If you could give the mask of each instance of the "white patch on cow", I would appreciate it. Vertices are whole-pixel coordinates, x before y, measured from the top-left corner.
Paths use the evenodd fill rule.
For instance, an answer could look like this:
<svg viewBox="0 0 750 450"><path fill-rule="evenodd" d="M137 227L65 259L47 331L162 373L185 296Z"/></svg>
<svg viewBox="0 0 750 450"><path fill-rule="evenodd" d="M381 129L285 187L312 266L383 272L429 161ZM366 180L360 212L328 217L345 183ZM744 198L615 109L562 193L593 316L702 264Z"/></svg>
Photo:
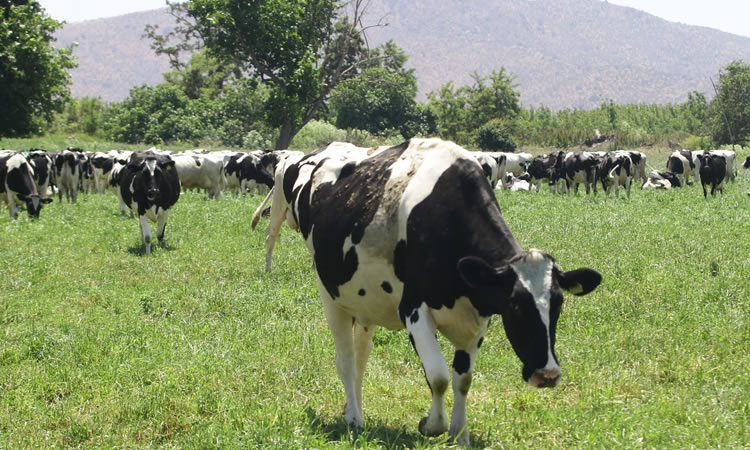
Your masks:
<svg viewBox="0 0 750 450"><path fill-rule="evenodd" d="M147 169L152 177L153 177L155 172L156 166L156 160L151 159L147 159L145 162L146 166Z"/></svg>
<svg viewBox="0 0 750 450"><path fill-rule="evenodd" d="M560 369L553 356L549 330L550 324L550 300L552 280L552 271L554 264L551 259L545 257L543 253L536 249L530 249L527 257L511 265L518 277L519 282L527 289L533 297L538 311L547 331L547 339L548 357L544 370L555 369Z"/></svg>
<svg viewBox="0 0 750 450"><path fill-rule="evenodd" d="M479 313L467 297L459 297L452 308L448 308L444 306L438 310L431 310L434 319L438 330L457 348L462 349L470 348L478 339L486 333L490 318L480 316Z"/></svg>

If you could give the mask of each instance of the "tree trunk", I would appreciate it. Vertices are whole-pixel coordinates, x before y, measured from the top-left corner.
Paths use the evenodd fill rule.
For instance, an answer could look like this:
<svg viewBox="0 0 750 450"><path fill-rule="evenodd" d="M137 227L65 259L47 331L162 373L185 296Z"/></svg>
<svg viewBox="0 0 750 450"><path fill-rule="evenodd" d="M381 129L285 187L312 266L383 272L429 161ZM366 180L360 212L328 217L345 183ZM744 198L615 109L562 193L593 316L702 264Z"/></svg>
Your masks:
<svg viewBox="0 0 750 450"><path fill-rule="evenodd" d="M289 146L294 137L299 130L295 130L293 126L289 120L285 120L281 127L280 132L279 138L276 144L276 150L286 150Z"/></svg>

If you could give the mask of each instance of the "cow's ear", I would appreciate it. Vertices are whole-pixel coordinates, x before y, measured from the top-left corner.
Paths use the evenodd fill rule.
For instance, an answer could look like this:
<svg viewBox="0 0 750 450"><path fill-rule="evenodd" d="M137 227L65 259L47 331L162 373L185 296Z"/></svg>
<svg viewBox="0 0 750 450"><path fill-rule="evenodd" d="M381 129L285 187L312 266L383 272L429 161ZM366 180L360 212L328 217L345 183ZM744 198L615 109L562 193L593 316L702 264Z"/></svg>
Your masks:
<svg viewBox="0 0 750 450"><path fill-rule="evenodd" d="M598 272L589 268L582 268L565 272L558 271L558 283L562 289L577 296L581 296L591 292L602 282L602 275Z"/></svg>
<svg viewBox="0 0 750 450"><path fill-rule="evenodd" d="M471 288L484 288L504 284L504 280L509 271L507 266L499 269L494 268L483 259L479 257L471 256L460 258L457 264L457 269L462 280Z"/></svg>
<svg viewBox="0 0 750 450"><path fill-rule="evenodd" d="M162 165L163 169L168 171L174 169L175 165L175 161L173 160L169 160L169 161L163 164Z"/></svg>
<svg viewBox="0 0 750 450"><path fill-rule="evenodd" d="M137 171L141 169L144 165L146 163L128 163L127 168L130 170Z"/></svg>

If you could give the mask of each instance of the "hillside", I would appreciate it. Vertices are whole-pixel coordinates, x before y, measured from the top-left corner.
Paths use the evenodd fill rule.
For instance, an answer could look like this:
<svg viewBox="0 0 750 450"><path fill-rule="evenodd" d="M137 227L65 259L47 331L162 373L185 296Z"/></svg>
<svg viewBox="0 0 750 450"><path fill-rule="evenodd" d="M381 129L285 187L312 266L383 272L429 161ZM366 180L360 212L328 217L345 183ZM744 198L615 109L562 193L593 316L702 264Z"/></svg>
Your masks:
<svg viewBox="0 0 750 450"><path fill-rule="evenodd" d="M643 12L597 0L476 0L459 10L455 3L444 0L372 0L365 23L376 23L381 17L389 26L373 28L368 35L371 46L392 39L409 54L409 66L416 69L421 97L452 79L457 87L469 83L472 70L484 74L503 66L516 75L524 106L544 104L554 109L570 107L594 108L609 97L618 103L667 103L684 101L690 91L697 90L712 96L710 77L716 79L719 69L735 58L750 61L750 39L706 28L669 22ZM155 57L147 42L140 38L146 23L160 23L163 30L171 25L171 18L163 9L107 19L68 24L58 34L61 45L78 40L77 52L81 64L74 74L74 96L99 96L108 101L125 98L130 87L142 83L155 84L162 81L161 73L169 68L166 59Z"/></svg>

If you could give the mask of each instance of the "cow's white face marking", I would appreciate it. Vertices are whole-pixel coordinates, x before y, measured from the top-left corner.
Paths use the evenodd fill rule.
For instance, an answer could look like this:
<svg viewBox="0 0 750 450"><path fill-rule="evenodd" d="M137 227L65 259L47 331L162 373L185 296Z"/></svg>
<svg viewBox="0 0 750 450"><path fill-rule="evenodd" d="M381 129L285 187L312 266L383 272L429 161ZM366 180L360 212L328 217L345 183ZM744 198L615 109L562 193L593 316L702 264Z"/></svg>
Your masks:
<svg viewBox="0 0 750 450"><path fill-rule="evenodd" d="M146 164L146 168L148 169L151 176L154 176L154 174L156 166L156 161L152 159L147 159L145 163Z"/></svg>
<svg viewBox="0 0 750 450"><path fill-rule="evenodd" d="M532 296L535 302L537 310L543 323L547 331L547 363L543 369L560 369L552 353L552 346L550 332L550 321L552 277L554 262L550 259L545 257L541 251L536 249L530 249L527 257L522 260L510 265L516 272L519 281Z"/></svg>

